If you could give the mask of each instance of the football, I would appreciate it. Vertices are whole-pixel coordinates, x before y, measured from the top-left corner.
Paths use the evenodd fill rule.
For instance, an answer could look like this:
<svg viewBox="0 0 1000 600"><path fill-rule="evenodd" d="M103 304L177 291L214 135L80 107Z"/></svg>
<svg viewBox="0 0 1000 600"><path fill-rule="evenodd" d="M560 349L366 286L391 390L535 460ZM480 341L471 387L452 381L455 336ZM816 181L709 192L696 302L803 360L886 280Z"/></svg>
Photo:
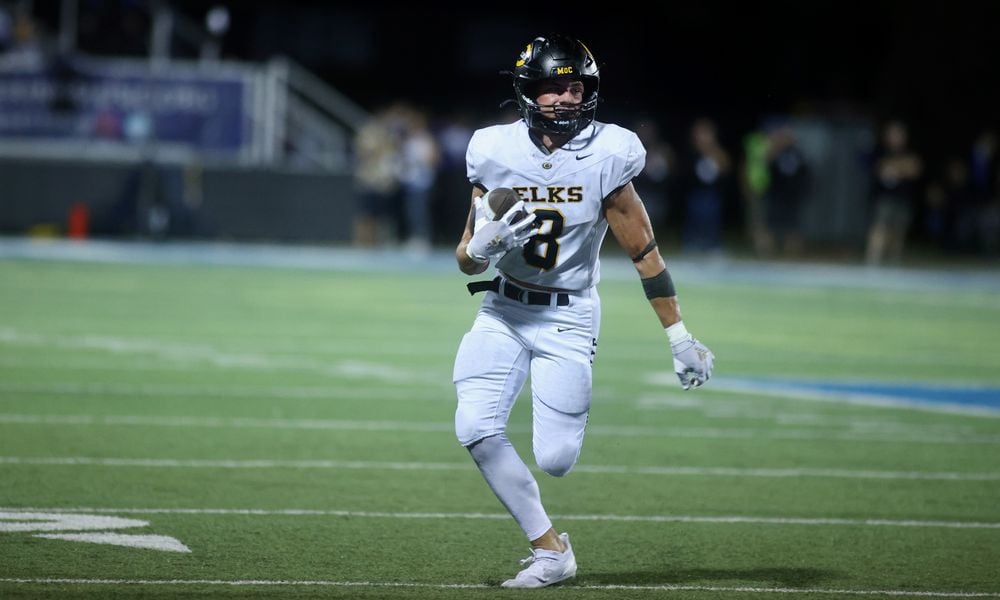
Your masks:
<svg viewBox="0 0 1000 600"><path fill-rule="evenodd" d="M492 211L494 221L498 220L515 204L521 199L513 189L501 187L493 190L489 193L487 198L490 210ZM524 210L511 221L516 222L524 218L527 214Z"/></svg>

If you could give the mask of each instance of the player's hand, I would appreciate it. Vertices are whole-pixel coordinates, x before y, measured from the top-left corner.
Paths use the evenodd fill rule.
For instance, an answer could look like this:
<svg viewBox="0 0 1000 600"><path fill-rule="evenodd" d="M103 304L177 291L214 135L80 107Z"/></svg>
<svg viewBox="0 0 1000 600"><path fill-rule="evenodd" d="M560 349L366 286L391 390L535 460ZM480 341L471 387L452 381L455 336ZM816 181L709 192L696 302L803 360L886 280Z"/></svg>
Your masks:
<svg viewBox="0 0 1000 600"><path fill-rule="evenodd" d="M709 380L712 374L714 363L714 355L707 347L692 336L686 329L682 323L679 322L665 329L670 339L673 358L674 369L684 390L701 386Z"/></svg>
<svg viewBox="0 0 1000 600"><path fill-rule="evenodd" d="M485 223L477 227L466 248L467 254L474 260L481 262L486 262L492 257L507 252L513 248L522 246L537 232L531 226L537 218L535 214L524 210L524 202L520 201L515 204L498 220ZM527 215L515 221L519 214Z"/></svg>

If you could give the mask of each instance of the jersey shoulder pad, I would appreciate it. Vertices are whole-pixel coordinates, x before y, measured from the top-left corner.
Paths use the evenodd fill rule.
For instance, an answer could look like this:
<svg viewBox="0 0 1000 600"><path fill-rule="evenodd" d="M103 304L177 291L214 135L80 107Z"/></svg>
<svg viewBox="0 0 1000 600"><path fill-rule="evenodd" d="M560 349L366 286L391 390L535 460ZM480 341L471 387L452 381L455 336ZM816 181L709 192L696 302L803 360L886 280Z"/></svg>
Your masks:
<svg viewBox="0 0 1000 600"><path fill-rule="evenodd" d="M515 136L522 134L525 129L522 120L514 123L489 126L475 131L469 143L468 152L483 155L491 155L497 148L510 147L514 142Z"/></svg>
<svg viewBox="0 0 1000 600"><path fill-rule="evenodd" d="M599 133L601 140L601 146L612 159L612 167L607 184L610 189L616 189L626 184L641 172L645 165L646 151L638 137L633 131L614 124L602 124L602 128Z"/></svg>

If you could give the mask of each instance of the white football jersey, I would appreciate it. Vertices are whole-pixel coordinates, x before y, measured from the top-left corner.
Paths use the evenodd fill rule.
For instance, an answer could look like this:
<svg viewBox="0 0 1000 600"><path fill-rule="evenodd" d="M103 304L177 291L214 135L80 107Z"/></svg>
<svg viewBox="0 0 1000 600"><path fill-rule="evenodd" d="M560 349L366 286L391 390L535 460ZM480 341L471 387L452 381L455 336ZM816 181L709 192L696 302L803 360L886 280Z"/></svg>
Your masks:
<svg viewBox="0 0 1000 600"><path fill-rule="evenodd" d="M537 216L539 231L523 248L510 251L496 263L501 274L528 283L557 289L580 290L596 285L600 276L599 252L608 227L601 208L604 199L638 175L644 166L646 152L635 133L617 125L594 122L565 145L549 154L532 142L526 123L522 120L512 124L489 127L475 131L467 149L467 171L470 182L488 191L501 187L513 188Z"/></svg>

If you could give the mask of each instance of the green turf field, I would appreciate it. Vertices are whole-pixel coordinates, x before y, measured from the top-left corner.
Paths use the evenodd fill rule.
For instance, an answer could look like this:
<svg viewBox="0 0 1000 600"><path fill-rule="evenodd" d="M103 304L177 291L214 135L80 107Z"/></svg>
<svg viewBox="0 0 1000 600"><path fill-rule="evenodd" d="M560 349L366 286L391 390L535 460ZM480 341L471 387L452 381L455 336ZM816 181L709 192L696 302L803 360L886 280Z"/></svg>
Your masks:
<svg viewBox="0 0 1000 600"><path fill-rule="evenodd" d="M570 531L580 567L578 577L556 588L533 592L501 591L496 585L516 572L528 546L451 434L455 395L450 380L453 355L480 302L466 293L462 274L418 269L372 273L242 267L106 264L0 259L0 598L218 597L457 598L525 597L623 598L854 597L861 595L1000 597L1000 417L831 402L726 389L726 379L763 376L1000 387L1000 303L993 292L934 289L916 291L678 282L688 327L717 353L716 379L705 388L683 393L671 378L669 349L637 281L609 280L601 284L604 312L590 428L578 469L562 480L539 474L543 498L559 530ZM37 537L85 533L55 522L55 514L145 521L102 533L171 538L191 551L182 552ZM521 402L512 420L512 441L530 459L529 403ZM30 522L13 512L50 515Z"/></svg>

